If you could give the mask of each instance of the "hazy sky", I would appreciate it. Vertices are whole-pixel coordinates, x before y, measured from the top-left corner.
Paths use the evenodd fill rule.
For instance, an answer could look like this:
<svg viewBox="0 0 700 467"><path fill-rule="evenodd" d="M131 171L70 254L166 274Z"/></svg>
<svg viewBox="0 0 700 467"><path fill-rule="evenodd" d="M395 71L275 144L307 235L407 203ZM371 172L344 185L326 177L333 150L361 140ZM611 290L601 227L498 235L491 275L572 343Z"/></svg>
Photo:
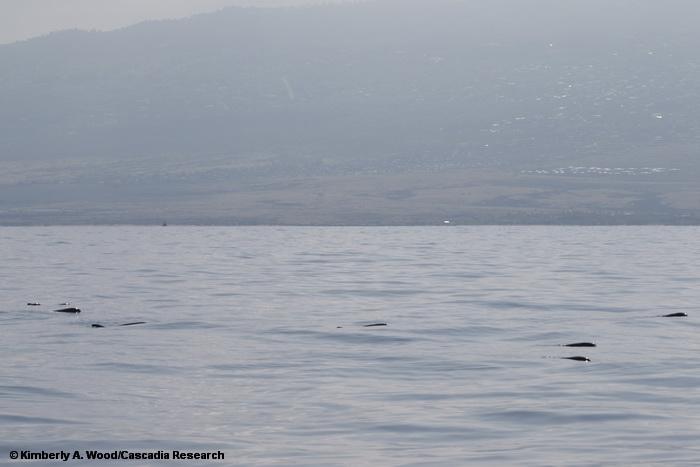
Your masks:
<svg viewBox="0 0 700 467"><path fill-rule="evenodd" d="M247 5L264 6L291 5L309 3L319 3L321 0L0 0L0 44L13 42L59 30L75 28L107 30L122 27L145 20L183 17L202 12L212 11L230 5Z"/></svg>

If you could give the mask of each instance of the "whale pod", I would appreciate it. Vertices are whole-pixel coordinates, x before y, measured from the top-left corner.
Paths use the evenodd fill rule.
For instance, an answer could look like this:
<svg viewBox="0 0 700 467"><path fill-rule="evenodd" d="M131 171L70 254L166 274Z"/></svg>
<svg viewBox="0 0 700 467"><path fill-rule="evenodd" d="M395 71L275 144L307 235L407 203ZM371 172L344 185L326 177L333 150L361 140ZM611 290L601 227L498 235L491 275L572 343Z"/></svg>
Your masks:
<svg viewBox="0 0 700 467"><path fill-rule="evenodd" d="M41 306L41 304L37 302L29 302L28 301L27 306Z"/></svg>
<svg viewBox="0 0 700 467"><path fill-rule="evenodd" d="M565 344L562 346L567 347L596 347L596 345L595 343L585 342L576 342L578 343Z"/></svg>
<svg viewBox="0 0 700 467"><path fill-rule="evenodd" d="M70 308L65 308L54 310L54 312L65 313L80 313L81 311L80 309L73 307L68 307Z"/></svg>
<svg viewBox="0 0 700 467"><path fill-rule="evenodd" d="M570 357L562 357L562 359L567 359L577 361L585 362L589 362L592 361L588 358L583 356L574 356Z"/></svg>
<svg viewBox="0 0 700 467"><path fill-rule="evenodd" d="M90 326L93 328L103 328L106 326L99 324L95 323Z"/></svg>
<svg viewBox="0 0 700 467"><path fill-rule="evenodd" d="M681 312L676 312L678 313L673 313L665 315L660 316L662 317L686 317L688 316L687 313Z"/></svg>

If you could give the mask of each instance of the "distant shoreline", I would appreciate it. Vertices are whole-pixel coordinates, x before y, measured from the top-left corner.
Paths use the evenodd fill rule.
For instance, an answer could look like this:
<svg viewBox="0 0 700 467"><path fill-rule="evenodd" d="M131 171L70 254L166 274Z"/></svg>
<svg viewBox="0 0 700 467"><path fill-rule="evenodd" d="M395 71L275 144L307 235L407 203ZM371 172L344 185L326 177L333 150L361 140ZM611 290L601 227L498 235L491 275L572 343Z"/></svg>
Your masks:
<svg viewBox="0 0 700 467"><path fill-rule="evenodd" d="M282 227L305 228L317 227L322 228L328 227L337 228L361 228L426 227L446 228L461 227L700 227L700 222L692 223L606 223L531 223L453 223L449 225L431 224L427 223L421 224L300 224L281 224L259 223L238 224L226 223L170 223L166 226L150 223L127 223L31 223L23 224L19 223L9 224L0 223L0 228L7 228L26 227L30 228L49 227L155 227L161 228L172 227Z"/></svg>

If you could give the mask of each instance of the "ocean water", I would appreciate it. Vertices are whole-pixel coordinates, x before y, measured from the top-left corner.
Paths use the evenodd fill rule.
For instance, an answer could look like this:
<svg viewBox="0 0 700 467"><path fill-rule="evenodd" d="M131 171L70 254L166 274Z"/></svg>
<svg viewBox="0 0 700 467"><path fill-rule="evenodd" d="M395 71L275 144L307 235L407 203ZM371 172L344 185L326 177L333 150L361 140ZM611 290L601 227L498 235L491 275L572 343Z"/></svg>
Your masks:
<svg viewBox="0 0 700 467"><path fill-rule="evenodd" d="M40 227L0 229L0 464L19 465L8 457L12 450L49 451L224 452L224 461L40 461L38 465L297 465L319 466L596 465L700 465L700 229L692 227L429 227L414 228L144 227ZM64 301L83 310L78 316L52 312ZM581 341L596 342L596 348L567 348L559 345ZM685 318L663 318L658 315L685 312ZM566 360L571 356L586 356L591 362ZM143 325L118 326L132 321L146 321Z"/></svg>

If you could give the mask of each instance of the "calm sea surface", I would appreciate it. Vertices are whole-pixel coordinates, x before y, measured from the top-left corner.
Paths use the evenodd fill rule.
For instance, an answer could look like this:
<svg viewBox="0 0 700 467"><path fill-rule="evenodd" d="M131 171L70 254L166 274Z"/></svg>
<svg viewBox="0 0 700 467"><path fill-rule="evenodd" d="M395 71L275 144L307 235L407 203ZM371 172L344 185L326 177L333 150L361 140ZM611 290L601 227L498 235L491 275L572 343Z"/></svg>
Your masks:
<svg viewBox="0 0 700 467"><path fill-rule="evenodd" d="M15 465L8 456L11 450L99 450L225 452L225 461L153 461L150 465L335 465L352 466L567 465L700 465L700 229L665 227L467 227L379 228L46 227L0 228L0 463ZM44 461L38 465L148 465L137 461L70 462ZM64 301L83 310L78 316L52 312ZM596 342L597 348L566 348L559 345L582 341ZM660 318L660 314L687 312L686 318ZM591 363L561 359L572 356L587 356ZM147 324L125 327L117 325L135 321ZM363 327L381 321L389 326Z"/></svg>

